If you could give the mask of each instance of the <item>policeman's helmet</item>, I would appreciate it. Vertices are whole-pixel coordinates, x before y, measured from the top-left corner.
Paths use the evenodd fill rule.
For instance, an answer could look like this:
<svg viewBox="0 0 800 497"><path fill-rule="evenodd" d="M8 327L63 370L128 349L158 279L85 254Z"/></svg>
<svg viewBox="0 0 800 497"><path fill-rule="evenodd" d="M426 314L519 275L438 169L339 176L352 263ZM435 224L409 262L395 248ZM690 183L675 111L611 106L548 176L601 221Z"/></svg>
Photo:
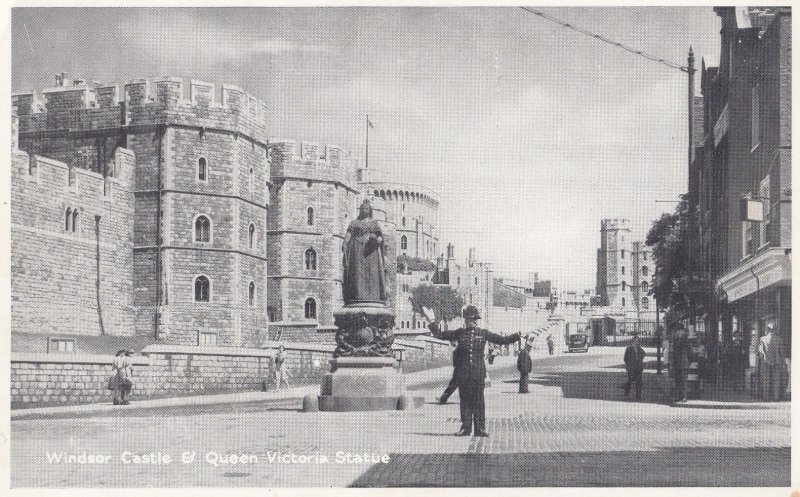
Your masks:
<svg viewBox="0 0 800 497"><path fill-rule="evenodd" d="M480 319L481 317L477 308L473 305L469 305L463 310L462 317L465 319Z"/></svg>

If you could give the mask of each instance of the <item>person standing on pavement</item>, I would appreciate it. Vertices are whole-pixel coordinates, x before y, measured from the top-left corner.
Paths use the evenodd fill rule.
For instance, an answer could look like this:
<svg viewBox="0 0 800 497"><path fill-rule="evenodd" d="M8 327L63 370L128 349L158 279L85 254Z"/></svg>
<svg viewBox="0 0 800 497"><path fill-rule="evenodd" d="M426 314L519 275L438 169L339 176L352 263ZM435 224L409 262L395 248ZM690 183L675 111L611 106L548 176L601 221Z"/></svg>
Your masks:
<svg viewBox="0 0 800 497"><path fill-rule="evenodd" d="M286 365L287 354L283 345L279 345L278 352L274 359L275 370L276 390L280 391L282 382L286 384L286 388L290 388L288 369Z"/></svg>
<svg viewBox="0 0 800 497"><path fill-rule="evenodd" d="M553 340L552 335L548 335L546 341L547 339L547 343L549 354L549 355L553 355L554 353L555 345Z"/></svg>
<svg viewBox="0 0 800 497"><path fill-rule="evenodd" d="M109 382L109 386L112 387L113 405L128 405L129 403L126 397L132 388L132 380L131 380L133 369L127 350L118 350L112 363L112 376Z"/></svg>
<svg viewBox="0 0 800 497"><path fill-rule="evenodd" d="M783 346L781 338L774 333L774 326L771 322L766 325L766 335L760 338L758 348L760 368L759 374L761 381L762 399L768 401L774 400L777 401L781 400L781 393L780 388L782 376L782 370L785 366L783 351Z"/></svg>
<svg viewBox="0 0 800 497"><path fill-rule="evenodd" d="M519 353L517 363L517 368L520 373L519 393L529 393L528 384L528 378L532 368L532 361L530 355L532 347L531 340L526 340L525 343L524 349Z"/></svg>
<svg viewBox="0 0 800 497"><path fill-rule="evenodd" d="M636 400L641 400L642 387L643 363L646 354L644 350L640 345L638 334L634 333L631 344L626 349L624 355L624 361L628 378L626 382L620 387L624 390L624 394L627 399L630 392L631 386L634 385L635 389Z"/></svg>
<svg viewBox="0 0 800 497"><path fill-rule="evenodd" d="M485 401L484 396L485 380L487 372L484 357L487 342L500 345L515 343L520 339L520 334L516 333L506 336L496 334L476 326L480 316L477 308L469 304L462 313L466 326L455 330L445 331L440 330L435 314L429 308L422 308L430 323L429 327L434 337L445 340L457 342L455 371L460 395L461 428L456 436L467 436L473 433L473 427L475 436L488 437L485 427Z"/></svg>
<svg viewBox="0 0 800 497"><path fill-rule="evenodd" d="M688 400L686 390L688 371L690 364L690 343L688 337L688 332L682 324L678 323L675 332L672 355L671 355L675 385L677 402L684 403Z"/></svg>
<svg viewBox="0 0 800 497"><path fill-rule="evenodd" d="M436 398L436 402L440 404L446 404L449 398L455 391L458 387L457 379L454 368L450 381L441 396ZM452 356L453 365L455 366L456 360L456 349L454 349Z"/></svg>

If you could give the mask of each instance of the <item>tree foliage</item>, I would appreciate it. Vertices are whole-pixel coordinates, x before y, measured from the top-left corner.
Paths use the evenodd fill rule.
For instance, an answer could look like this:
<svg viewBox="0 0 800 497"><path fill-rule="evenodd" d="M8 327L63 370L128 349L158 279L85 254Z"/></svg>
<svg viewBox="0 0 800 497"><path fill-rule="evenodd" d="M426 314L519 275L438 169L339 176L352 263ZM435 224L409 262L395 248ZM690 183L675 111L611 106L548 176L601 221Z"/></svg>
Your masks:
<svg viewBox="0 0 800 497"><path fill-rule="evenodd" d="M700 315L705 312L709 295L699 281L699 246L697 232L697 214L690 209L686 195L682 195L681 200L672 214L664 214L658 219L654 221L647 235L645 244L653 247L652 253L655 264L653 284L649 293L654 296L662 310L677 316Z"/></svg>
<svg viewBox="0 0 800 497"><path fill-rule="evenodd" d="M463 298L450 286L428 285L421 285L412 289L410 298L413 311L418 314L423 314L422 309L423 306L432 309L435 313L437 318L447 322L461 316L461 310L464 304Z"/></svg>

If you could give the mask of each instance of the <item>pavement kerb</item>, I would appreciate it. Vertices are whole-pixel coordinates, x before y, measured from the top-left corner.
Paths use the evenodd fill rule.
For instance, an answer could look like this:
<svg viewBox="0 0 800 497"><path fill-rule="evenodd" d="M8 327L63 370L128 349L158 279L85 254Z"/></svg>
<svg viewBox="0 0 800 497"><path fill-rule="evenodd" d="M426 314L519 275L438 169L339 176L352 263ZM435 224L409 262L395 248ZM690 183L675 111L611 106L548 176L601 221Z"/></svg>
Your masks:
<svg viewBox="0 0 800 497"><path fill-rule="evenodd" d="M127 406L113 406L110 397L108 401L103 403L37 407L11 410L11 419L35 416L41 416L96 413L109 411L149 409L171 407L200 406L223 404L237 404L273 400L302 398L307 395L319 393L320 384L310 384L277 391L262 392L257 391L199 395L156 399L134 400ZM406 385L410 387L427 382L434 378L449 377L452 366L446 366L406 374Z"/></svg>

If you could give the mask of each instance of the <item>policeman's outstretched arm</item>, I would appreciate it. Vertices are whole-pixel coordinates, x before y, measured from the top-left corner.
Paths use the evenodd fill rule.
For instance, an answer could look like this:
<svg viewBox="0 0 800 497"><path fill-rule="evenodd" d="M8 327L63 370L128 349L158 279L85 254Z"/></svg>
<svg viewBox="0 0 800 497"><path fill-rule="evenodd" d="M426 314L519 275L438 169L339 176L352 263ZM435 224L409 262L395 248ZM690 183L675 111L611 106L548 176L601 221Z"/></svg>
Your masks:
<svg viewBox="0 0 800 497"><path fill-rule="evenodd" d="M489 342L501 345L511 344L520 340L521 335L519 332L509 335L501 335L497 334L487 331L486 337Z"/></svg>

